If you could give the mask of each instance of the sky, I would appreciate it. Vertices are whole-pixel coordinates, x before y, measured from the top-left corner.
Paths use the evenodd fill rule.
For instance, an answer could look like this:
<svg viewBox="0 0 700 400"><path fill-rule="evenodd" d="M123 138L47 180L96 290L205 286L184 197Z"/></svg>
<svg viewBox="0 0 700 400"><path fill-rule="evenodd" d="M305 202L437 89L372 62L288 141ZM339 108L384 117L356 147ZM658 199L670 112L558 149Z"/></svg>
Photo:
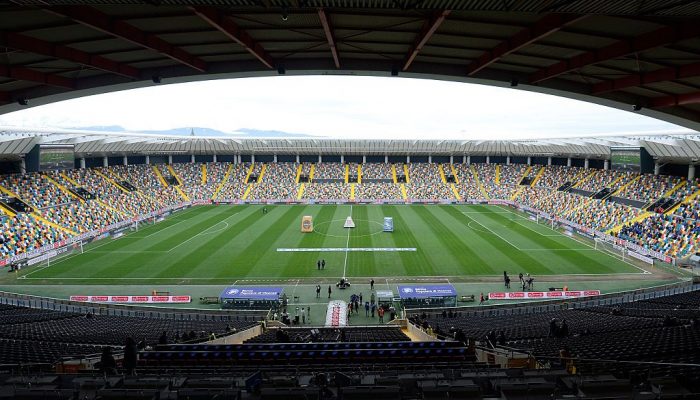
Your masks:
<svg viewBox="0 0 700 400"><path fill-rule="evenodd" d="M120 126L131 132L197 127L216 129L231 135L242 129L277 131L327 137L351 138L410 139L520 139L577 136L597 134L652 133L672 133L687 132L685 128L633 113L565 98L520 90L463 83L392 77L320 76L277 76L260 78L246 78L161 85L86 97L31 108L0 116L0 125L37 128L74 128L100 126Z"/></svg>

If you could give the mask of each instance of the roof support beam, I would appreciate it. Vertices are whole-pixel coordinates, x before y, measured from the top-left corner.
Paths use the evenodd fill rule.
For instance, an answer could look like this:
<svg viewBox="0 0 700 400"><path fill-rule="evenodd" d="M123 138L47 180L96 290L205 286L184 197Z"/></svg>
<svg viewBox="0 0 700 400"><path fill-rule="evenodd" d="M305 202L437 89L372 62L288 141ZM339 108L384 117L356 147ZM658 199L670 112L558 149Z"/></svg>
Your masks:
<svg viewBox="0 0 700 400"><path fill-rule="evenodd" d="M44 10L73 20L79 23L110 35L130 42L142 47L150 49L178 62L201 72L205 72L207 65L204 61L192 55L178 47L171 45L156 35L145 32L123 21L116 19L93 8L88 6L57 6L55 7L46 7Z"/></svg>
<svg viewBox="0 0 700 400"><path fill-rule="evenodd" d="M191 9L201 18L225 35L246 49L251 54L264 64L268 68L274 68L274 61L260 44L253 39L247 32L239 27L237 23L227 16L224 15L214 8L208 7L192 7Z"/></svg>
<svg viewBox="0 0 700 400"><path fill-rule="evenodd" d="M524 47L549 35L572 23L584 18L585 16L564 14L548 14L534 23L531 27L527 27L521 30L511 37L505 40L492 49L485 52L470 64L467 68L467 75L471 76L507 55L517 51Z"/></svg>
<svg viewBox="0 0 700 400"><path fill-rule="evenodd" d="M627 40L621 40L596 51L589 51L567 60L563 60L551 66L542 69L530 75L528 82L532 84L541 82L555 77L559 75L591 65L617 58L633 53L647 50L659 47L668 44L695 37L700 36L700 24L694 23L686 22L671 26L666 26Z"/></svg>
<svg viewBox="0 0 700 400"><path fill-rule="evenodd" d="M700 62L675 67L675 66L668 67L649 72L637 74L632 74L612 80L600 82L593 85L592 94L599 94L611 91L620 90L627 88L659 82L670 81L680 79L700 76Z"/></svg>
<svg viewBox="0 0 700 400"><path fill-rule="evenodd" d="M24 67L16 66L0 65L0 76L8 77L13 79L39 83L46 85L70 89L75 89L75 84L74 80L57 75L45 73Z"/></svg>
<svg viewBox="0 0 700 400"><path fill-rule="evenodd" d="M688 94L673 95L650 99L649 104L650 108L661 108L679 106L694 104L700 104L700 92L686 93Z"/></svg>
<svg viewBox="0 0 700 400"><path fill-rule="evenodd" d="M334 61L336 68L340 69L340 64L338 52L336 47L336 43L331 24L325 11L323 8L318 8L318 15L324 30L325 35L329 45Z"/></svg>
<svg viewBox="0 0 700 400"><path fill-rule="evenodd" d="M429 20L427 20L423 26L422 30L409 52L402 70L407 71L411 64L422 49L439 27L450 14L452 10L444 10L440 12L435 12Z"/></svg>
<svg viewBox="0 0 700 400"><path fill-rule="evenodd" d="M66 46L55 44L28 36L11 32L0 33L0 43L7 47L23 51L73 62L86 66L134 79L139 79L140 75L139 70L128 65L114 61L98 55L93 55L77 49Z"/></svg>

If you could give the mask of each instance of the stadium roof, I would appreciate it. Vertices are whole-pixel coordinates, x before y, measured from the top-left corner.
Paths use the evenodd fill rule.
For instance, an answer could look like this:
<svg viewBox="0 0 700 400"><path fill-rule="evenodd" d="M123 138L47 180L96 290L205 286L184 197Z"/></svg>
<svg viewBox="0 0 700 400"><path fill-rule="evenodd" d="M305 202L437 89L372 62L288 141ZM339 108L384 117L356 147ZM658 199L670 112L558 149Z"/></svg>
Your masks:
<svg viewBox="0 0 700 400"><path fill-rule="evenodd" d="M696 130L700 129L700 2L684 0L347 0L115 0L86 1L16 0L0 3L0 43L5 49L0 66L0 113L74 97L155 84L234 77L286 74L333 74L396 75L481 83L550 93L630 110L636 105L639 112Z"/></svg>
<svg viewBox="0 0 700 400"><path fill-rule="evenodd" d="M700 134L599 136L512 140L390 140L319 138L247 138L232 136L200 136L159 135L136 133L112 133L64 130L39 131L10 128L0 128L0 158L15 159L28 152L37 144L74 144L77 157L96 157L117 155L166 154L230 154L369 155L428 155L441 156L492 155L572 157L609 158L611 147L645 147L650 154L662 162L695 162L700 160Z"/></svg>

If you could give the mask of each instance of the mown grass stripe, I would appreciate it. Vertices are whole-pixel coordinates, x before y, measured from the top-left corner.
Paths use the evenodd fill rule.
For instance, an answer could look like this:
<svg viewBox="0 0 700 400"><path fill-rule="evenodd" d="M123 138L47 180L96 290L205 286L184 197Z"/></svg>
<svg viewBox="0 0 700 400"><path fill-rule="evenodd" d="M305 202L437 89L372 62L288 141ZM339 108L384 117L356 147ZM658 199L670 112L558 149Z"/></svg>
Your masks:
<svg viewBox="0 0 700 400"><path fill-rule="evenodd" d="M517 273L511 269L518 268L523 272L528 272L532 274L553 274L552 270L536 259L525 252L519 251L514 249L500 238L491 233L487 233L481 236L504 255L511 260L514 265L501 267L497 266L495 268L502 268L512 273ZM446 210L456 219L460 220L467 225L471 222L479 223L476 220L452 207Z"/></svg>
<svg viewBox="0 0 700 400"><path fill-rule="evenodd" d="M615 268L602 262L603 259L608 257L603 254L599 254L591 253L597 256L592 257L581 251L572 250L564 252L552 252L549 258L552 263L559 262L566 262L572 268L583 273L608 273L615 272ZM531 248L554 249L566 249L567 246L552 238L540 235L533 235L531 231L525 227L519 224L508 224L509 233L516 233L528 239L535 246ZM505 215L493 213L489 210L483 214L487 218L500 223L510 220ZM616 259L614 263L618 263Z"/></svg>

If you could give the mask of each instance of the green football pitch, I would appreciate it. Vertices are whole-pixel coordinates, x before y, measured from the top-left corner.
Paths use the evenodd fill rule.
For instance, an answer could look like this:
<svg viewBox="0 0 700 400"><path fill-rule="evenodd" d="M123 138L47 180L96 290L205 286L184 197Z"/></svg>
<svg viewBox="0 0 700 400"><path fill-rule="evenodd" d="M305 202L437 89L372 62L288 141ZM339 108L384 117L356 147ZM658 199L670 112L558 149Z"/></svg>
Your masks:
<svg viewBox="0 0 700 400"><path fill-rule="evenodd" d="M610 280L648 272L615 254L595 249L592 242L567 236L506 207L479 205L293 205L266 206L269 211L263 215L263 206L255 205L193 207L176 213L160 223L146 225L117 239L107 239L85 246L83 253L77 252L19 272L14 283L25 285L154 285L158 284L203 285L241 283L255 284L294 279L307 283L334 280L344 276L350 279L388 278L416 280L420 278L444 279L456 282L501 277L504 270L516 278L520 271L537 277L554 276L578 277L582 280L592 276L609 276ZM302 233L300 229L302 216L313 216L314 233ZM383 232L383 217L393 217L395 232ZM348 216L353 218L356 228L343 228ZM323 259L327 262L324 270L318 270L317 261Z"/></svg>

